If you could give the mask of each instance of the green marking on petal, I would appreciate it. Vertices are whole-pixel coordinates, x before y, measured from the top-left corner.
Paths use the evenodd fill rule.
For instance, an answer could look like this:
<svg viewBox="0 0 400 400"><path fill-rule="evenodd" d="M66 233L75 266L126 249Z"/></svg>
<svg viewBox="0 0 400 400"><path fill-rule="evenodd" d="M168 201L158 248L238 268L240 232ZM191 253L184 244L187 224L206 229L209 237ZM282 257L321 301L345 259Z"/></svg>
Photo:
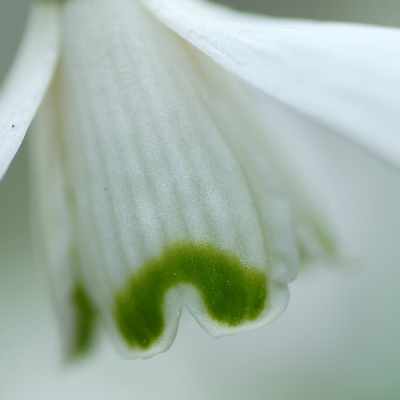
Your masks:
<svg viewBox="0 0 400 400"><path fill-rule="evenodd" d="M84 288L81 284L76 284L76 285L71 295L71 299L75 310L76 320L76 334L74 346L71 352L71 358L74 358L87 352L91 347L93 340L96 315L96 311Z"/></svg>
<svg viewBox="0 0 400 400"><path fill-rule="evenodd" d="M198 290L208 314L213 320L231 327L237 326L247 321L255 320L264 310L267 298L267 277L265 273L253 267L243 264L237 256L207 243L198 244L178 242L164 250L159 257L148 261L139 271L132 276L127 284L116 296L116 303L114 314L116 321L121 333L132 348L139 347L143 349L148 348L163 335L165 327L163 308L165 296L169 289L179 284L191 284Z"/></svg>

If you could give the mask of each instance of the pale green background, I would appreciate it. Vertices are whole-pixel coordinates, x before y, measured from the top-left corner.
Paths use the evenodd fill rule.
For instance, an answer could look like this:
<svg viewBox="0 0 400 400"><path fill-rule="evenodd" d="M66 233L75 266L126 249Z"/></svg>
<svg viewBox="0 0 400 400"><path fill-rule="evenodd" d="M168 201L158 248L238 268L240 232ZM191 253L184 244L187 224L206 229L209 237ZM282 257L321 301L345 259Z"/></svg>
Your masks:
<svg viewBox="0 0 400 400"><path fill-rule="evenodd" d="M399 373L400 369L400 254L398 245L400 234L400 174L334 136L310 128L302 140L309 145L309 162L304 168L312 184L321 190L338 228L352 250L359 255L359 269L340 271L323 268L300 276L291 286L291 301L288 311L272 325L259 331L219 340L211 339L188 317L184 317L176 340L170 351L151 360L128 362L118 359L105 340L100 351L89 360L74 368L62 367L60 363L57 332L45 281L33 266L29 236L28 172L25 147L18 156L0 187L0 400L94 399L177 400L183 399L316 400L397 400L400 395ZM313 0L248 1L232 0L232 4L240 5L274 15L400 25L400 2L388 0L339 1ZM10 63L22 31L29 1L15 0L0 3L0 78Z"/></svg>

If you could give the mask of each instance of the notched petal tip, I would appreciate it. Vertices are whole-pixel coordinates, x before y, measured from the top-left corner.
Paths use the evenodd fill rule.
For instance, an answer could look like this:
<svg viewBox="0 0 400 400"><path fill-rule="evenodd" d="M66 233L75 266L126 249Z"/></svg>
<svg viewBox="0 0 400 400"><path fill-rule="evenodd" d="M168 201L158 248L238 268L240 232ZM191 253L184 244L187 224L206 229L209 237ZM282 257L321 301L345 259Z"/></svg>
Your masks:
<svg viewBox="0 0 400 400"><path fill-rule="evenodd" d="M59 84L52 104L63 104L61 118L57 121L62 150L62 174L75 199L73 203L64 200L71 223L71 241L79 250L79 270L102 319L122 356L147 358L168 349L175 337L182 307L186 306L202 327L216 337L262 326L279 316L288 304L287 283L294 277L297 261L290 213L286 196L265 156L248 145L253 113L242 110L241 92L232 96L233 77L219 78L226 72L213 62L201 72L194 51L141 8L138 2L98 0L94 10L91 1L68 2L63 12L65 49L55 82ZM225 93L233 101L223 107L213 91ZM202 77L215 76L217 86ZM118 27L107 23L110 19L119 21Z"/></svg>
<svg viewBox="0 0 400 400"><path fill-rule="evenodd" d="M0 179L3 177L18 149L31 122L39 106L51 80L58 56L59 39L58 12L58 6L53 2L36 2L32 9L29 22L17 57L0 93Z"/></svg>
<svg viewBox="0 0 400 400"><path fill-rule="evenodd" d="M169 290L180 285L190 285L197 290L209 318L217 325L221 325L224 329L231 328L234 334L234 328L259 318L267 305L268 291L267 287L268 283L267 276L265 272L252 266L244 265L238 257L209 243L191 243L179 242L164 249L160 256L147 262L145 266L131 276L127 284L116 296L114 315L120 332L131 348L145 351L162 338L165 331L168 318L165 314L165 298ZM179 299L177 303L169 313L180 313L182 305L179 301L192 302L193 298ZM169 347L171 343L165 343L165 348ZM174 324L178 321L168 321ZM203 321L208 318L201 317ZM198 319L195 312L194 318ZM207 330L207 324L203 327Z"/></svg>

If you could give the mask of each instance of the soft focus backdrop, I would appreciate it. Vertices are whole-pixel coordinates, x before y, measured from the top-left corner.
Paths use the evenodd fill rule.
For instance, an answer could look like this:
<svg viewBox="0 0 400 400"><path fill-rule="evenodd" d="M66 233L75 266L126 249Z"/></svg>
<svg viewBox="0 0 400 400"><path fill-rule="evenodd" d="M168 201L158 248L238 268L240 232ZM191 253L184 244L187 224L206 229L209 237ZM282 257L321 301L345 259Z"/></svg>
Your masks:
<svg viewBox="0 0 400 400"><path fill-rule="evenodd" d="M27 150L26 142L0 187L0 400L65 399L88 400L118 399L153 400L183 399L286 400L295 399L394 400L400 397L399 373L400 369L400 250L398 245L400 234L400 174L339 138L310 126L307 134L297 135L296 127L306 123L294 117L288 121L279 118L283 110L268 104L267 117L272 114L280 125L284 124L288 142L296 142L296 151L292 156L307 174L309 182L333 216L336 225L350 249L359 256L358 268L324 268L314 269L302 274L291 286L291 300L288 311L270 326L257 331L218 340L209 338L187 315L183 316L177 338L171 350L150 360L125 361L118 358L105 340L100 340L99 351L88 360L74 366L63 366L60 361L58 335L44 275L34 266L29 228L29 198ZM400 26L400 2L391 0L338 0L334 2L326 0L230 0L231 4L239 8L281 16L328 19ZM22 33L29 6L29 0L15 0L0 3L0 80L9 67Z"/></svg>

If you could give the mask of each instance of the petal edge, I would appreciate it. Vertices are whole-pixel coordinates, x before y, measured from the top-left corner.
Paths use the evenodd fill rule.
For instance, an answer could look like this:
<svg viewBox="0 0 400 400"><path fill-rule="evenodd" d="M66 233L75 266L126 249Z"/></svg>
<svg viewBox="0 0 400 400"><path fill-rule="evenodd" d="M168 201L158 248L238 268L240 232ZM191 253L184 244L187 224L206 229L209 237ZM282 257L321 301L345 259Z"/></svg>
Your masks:
<svg viewBox="0 0 400 400"><path fill-rule="evenodd" d="M400 168L400 142L398 138L400 122L399 102L400 98L400 30L396 29L343 23L300 21L248 15L202 1L190 0L141 0L156 18L229 71L268 95L363 148L369 152Z"/></svg>
<svg viewBox="0 0 400 400"><path fill-rule="evenodd" d="M19 52L2 88L0 95L0 179L4 176L23 139L28 128L41 102L51 80L58 56L59 39L58 6L55 2L37 2L32 9L30 17Z"/></svg>

